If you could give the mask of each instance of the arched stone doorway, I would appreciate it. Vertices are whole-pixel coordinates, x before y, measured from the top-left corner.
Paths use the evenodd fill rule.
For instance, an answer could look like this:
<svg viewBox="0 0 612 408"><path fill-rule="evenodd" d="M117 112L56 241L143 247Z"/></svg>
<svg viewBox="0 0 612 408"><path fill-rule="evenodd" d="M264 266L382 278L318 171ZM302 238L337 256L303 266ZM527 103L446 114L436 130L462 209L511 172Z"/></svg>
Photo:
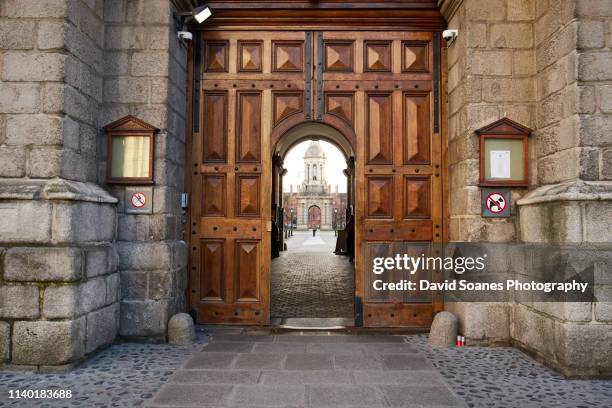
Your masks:
<svg viewBox="0 0 612 408"><path fill-rule="evenodd" d="M308 222L309 228L314 229L320 229L322 224L321 209L319 206L314 205L308 208Z"/></svg>

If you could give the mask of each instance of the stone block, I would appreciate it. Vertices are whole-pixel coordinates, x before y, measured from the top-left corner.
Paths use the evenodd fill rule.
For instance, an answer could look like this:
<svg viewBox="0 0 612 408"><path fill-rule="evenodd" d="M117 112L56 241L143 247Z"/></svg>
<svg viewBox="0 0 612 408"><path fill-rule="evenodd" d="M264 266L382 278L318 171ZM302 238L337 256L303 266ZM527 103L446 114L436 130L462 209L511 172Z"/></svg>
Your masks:
<svg viewBox="0 0 612 408"><path fill-rule="evenodd" d="M578 79L585 81L601 81L612 80L612 70L609 69L612 64L612 52L594 52L592 53L581 53L578 57Z"/></svg>
<svg viewBox="0 0 612 408"><path fill-rule="evenodd" d="M174 292L175 285L174 278L174 273L171 271L152 271L148 273L148 298L154 300L166 299L171 298Z"/></svg>
<svg viewBox="0 0 612 408"><path fill-rule="evenodd" d="M576 39L577 35L577 27L575 23L566 26L544 41L542 43L536 51L536 66L539 72L547 66L557 61L575 50Z"/></svg>
<svg viewBox="0 0 612 408"><path fill-rule="evenodd" d="M37 282L48 281L73 281L81 279L83 270L83 255L81 249L64 247L59 248L47 247L15 247L8 250L5 255L4 262L4 279L8 281L33 281Z"/></svg>
<svg viewBox="0 0 612 408"><path fill-rule="evenodd" d="M68 4L66 16L69 21L73 23L76 27L100 48L104 47L104 23L100 17L93 8L91 8L84 2L80 0L67 0Z"/></svg>
<svg viewBox="0 0 612 408"><path fill-rule="evenodd" d="M62 145L63 136L63 118L46 115L17 115L8 117L7 124L6 145Z"/></svg>
<svg viewBox="0 0 612 408"><path fill-rule="evenodd" d="M19 147L10 147L0 146L0 177L14 178L23 177L25 176L26 153L25 148Z"/></svg>
<svg viewBox="0 0 612 408"><path fill-rule="evenodd" d="M127 51L109 51L104 53L105 69L105 75L112 76L119 76L128 74L129 66L129 55Z"/></svg>
<svg viewBox="0 0 612 408"><path fill-rule="evenodd" d="M85 353L90 353L101 347L113 343L118 333L119 311L119 305L117 304L112 305L91 313L86 316L86 338Z"/></svg>
<svg viewBox="0 0 612 408"><path fill-rule="evenodd" d="M510 0L507 4L507 16L508 20L513 21L530 21L534 19L535 15L535 3L542 0Z"/></svg>
<svg viewBox="0 0 612 408"><path fill-rule="evenodd" d="M147 299L148 293L148 272L140 271L120 271L120 278L121 298L124 300L143 300Z"/></svg>
<svg viewBox="0 0 612 408"><path fill-rule="evenodd" d="M185 241L180 240L173 242L173 268L176 269L184 268L188 263L189 259L188 256L188 247Z"/></svg>
<svg viewBox="0 0 612 408"><path fill-rule="evenodd" d="M455 345L458 329L458 321L456 316L449 312L444 311L436 314L431 325L429 336L429 344L434 347L451 347Z"/></svg>
<svg viewBox="0 0 612 408"><path fill-rule="evenodd" d="M148 79L142 78L117 78L113 79L108 79L104 84L104 102L129 103L143 103L148 102L149 94L149 83Z"/></svg>
<svg viewBox="0 0 612 408"><path fill-rule="evenodd" d="M578 0L576 3L576 15L582 17L612 17L612 7L608 0Z"/></svg>
<svg viewBox="0 0 612 408"><path fill-rule="evenodd" d="M608 324L557 324L553 339L555 339L555 352L558 362L554 365L565 375L573 378L578 377L608 376L612 375L612 326Z"/></svg>
<svg viewBox="0 0 612 408"><path fill-rule="evenodd" d="M86 275L88 278L108 274L116 269L116 254L112 245L97 245L85 249L86 257Z"/></svg>
<svg viewBox="0 0 612 408"><path fill-rule="evenodd" d="M476 50L469 53L467 60L467 64L466 71L468 75L512 75L512 52L508 51L484 51Z"/></svg>
<svg viewBox="0 0 612 408"><path fill-rule="evenodd" d="M126 6L127 0L105 0L104 3L104 18L105 22L112 22L116 23L124 21L125 17Z"/></svg>
<svg viewBox="0 0 612 408"><path fill-rule="evenodd" d="M163 51L140 51L132 54L130 68L131 66L131 75L135 77L144 76L153 77L157 76L166 77L168 76L169 54Z"/></svg>
<svg viewBox="0 0 612 408"><path fill-rule="evenodd" d="M137 0L135 1L129 1L127 5L126 16L126 21L132 23L161 24L169 25L171 22L170 3L164 0Z"/></svg>
<svg viewBox="0 0 612 408"><path fill-rule="evenodd" d="M37 41L38 49L42 50L59 49L64 48L64 22L62 21L43 20L38 22L38 30Z"/></svg>
<svg viewBox="0 0 612 408"><path fill-rule="evenodd" d="M592 303L588 302L533 302L528 304L532 309L538 311L543 314L553 317L560 320L574 322L590 322L592 319Z"/></svg>
<svg viewBox="0 0 612 408"><path fill-rule="evenodd" d="M0 25L0 49L5 50L29 50L33 48L35 43L35 21L12 19L3 19L2 25Z"/></svg>
<svg viewBox="0 0 612 408"><path fill-rule="evenodd" d="M73 318L90 312L100 308L106 304L106 282L104 278L97 278L89 281L83 284L75 285L48 286L45 290L44 294L43 313L46 318Z"/></svg>
<svg viewBox="0 0 612 408"><path fill-rule="evenodd" d="M57 243L70 242L105 242L114 241L116 226L116 215L113 205L83 202L77 202L75 203L59 203L54 205L52 233L53 237L53 242Z"/></svg>
<svg viewBox="0 0 612 408"><path fill-rule="evenodd" d="M551 348L551 339L555 339L555 329L554 321L551 317L546 317L519 303L514 308L514 322L512 334L513 338L526 348L542 356L550 361L554 359L554 346Z"/></svg>
<svg viewBox="0 0 612 408"><path fill-rule="evenodd" d="M51 206L49 203L37 201L17 201L13 202L0 202L0 242L7 243L46 243L50 240L51 224Z"/></svg>
<svg viewBox="0 0 612 408"><path fill-rule="evenodd" d="M532 78L502 78L496 79L488 78L482 80L482 85L483 99L488 102L502 102L506 103L513 102L526 102L534 100L534 88ZM508 65L511 70L512 64L511 60L509 60Z"/></svg>
<svg viewBox="0 0 612 408"><path fill-rule="evenodd" d="M476 303L468 302L446 302L445 309L458 317L459 321L459 331L466 337L468 344L476 345L481 344L507 344L510 339L511 305L504 303L490 303L480 302Z"/></svg>
<svg viewBox="0 0 612 408"><path fill-rule="evenodd" d="M605 180L612 180L612 150L606 150L602 152L602 155L601 178Z"/></svg>
<svg viewBox="0 0 612 408"><path fill-rule="evenodd" d="M120 270L148 270L171 269L172 265L172 249L169 244L162 242L118 242L119 264Z"/></svg>
<svg viewBox="0 0 612 408"><path fill-rule="evenodd" d="M35 113L39 112L41 107L40 88L37 84L22 84L0 83L0 111L4 113Z"/></svg>
<svg viewBox="0 0 612 408"><path fill-rule="evenodd" d="M9 361L10 351L10 323L0 321L0 365Z"/></svg>
<svg viewBox="0 0 612 408"><path fill-rule="evenodd" d="M494 48L512 48L516 49L533 47L533 32L532 25L527 23L503 24L492 24L490 27L490 45Z"/></svg>
<svg viewBox="0 0 612 408"><path fill-rule="evenodd" d="M578 49L585 49L602 48L605 44L604 23L600 21L593 21L583 20L578 22L577 43Z"/></svg>
<svg viewBox="0 0 612 408"><path fill-rule="evenodd" d="M582 115L578 121L578 133L580 142L580 146L585 146L606 147L610 145L612 129L612 118L604 115Z"/></svg>
<svg viewBox="0 0 612 408"><path fill-rule="evenodd" d="M59 113L63 112L64 102L64 91L65 85L60 83L45 83L42 88L42 95L43 93L42 103L43 113Z"/></svg>
<svg viewBox="0 0 612 408"><path fill-rule="evenodd" d="M61 173L62 150L59 148L50 147L52 148L33 148L29 154L29 158L28 175L33 178L50 178L59 176Z"/></svg>
<svg viewBox="0 0 612 408"><path fill-rule="evenodd" d="M479 164L478 160L474 159L465 160L450 167L449 171L450 177L452 181L452 185L458 187L462 186L477 185L479 182Z"/></svg>
<svg viewBox="0 0 612 408"><path fill-rule="evenodd" d="M167 51L170 45L169 41L171 33L167 26L130 26L129 43L129 48L132 49L161 50Z"/></svg>
<svg viewBox="0 0 612 408"><path fill-rule="evenodd" d="M516 238L515 224L513 219L494 219L486 221L485 228L486 240L490 242L513 242Z"/></svg>
<svg viewBox="0 0 612 408"><path fill-rule="evenodd" d="M535 53L531 50L521 50L513 52L513 71L514 75L531 75L535 74Z"/></svg>
<svg viewBox="0 0 612 408"><path fill-rule="evenodd" d="M506 0L491 0L486 2L478 1L469 1L465 3L466 19L471 22L474 21L483 21L488 22L504 20L506 12Z"/></svg>
<svg viewBox="0 0 612 408"><path fill-rule="evenodd" d="M65 47L75 58L92 67L98 72L103 72L103 52L100 46L83 32L79 28L67 23L65 33Z"/></svg>
<svg viewBox="0 0 612 408"><path fill-rule="evenodd" d="M85 317L76 320L55 322L47 321L18 321L13 324L12 363L28 365L59 365L74 362L83 357L85 342Z"/></svg>
<svg viewBox="0 0 612 408"><path fill-rule="evenodd" d="M21 0L4 0L4 15L8 17L19 18L43 18L47 17L56 18L63 18L65 14L66 2L65 0L33 0L26 8Z"/></svg>
<svg viewBox="0 0 612 408"><path fill-rule="evenodd" d="M180 313L175 315L169 320L168 327L168 340L170 344L177 345L188 345L193 343L196 337L193 319L188 313Z"/></svg>
<svg viewBox="0 0 612 408"><path fill-rule="evenodd" d="M130 48L130 28L125 26L107 26L105 32L105 50L126 49Z"/></svg>
<svg viewBox="0 0 612 408"><path fill-rule="evenodd" d="M124 301L121 302L120 311L120 335L127 337L143 337L152 336L165 337L169 315L170 302L166 300L156 301Z"/></svg>
<svg viewBox="0 0 612 408"><path fill-rule="evenodd" d="M612 231L610 227L612 224L612 203L609 201L596 201L592 202L587 202L584 208L584 218L585 239L587 242L598 243L608 243L612 242Z"/></svg>
<svg viewBox="0 0 612 408"><path fill-rule="evenodd" d="M2 61L2 80L7 81L39 82L54 81L62 81L64 78L64 69L65 55L58 53L35 53L13 52L8 52L4 54Z"/></svg>
<svg viewBox="0 0 612 408"><path fill-rule="evenodd" d="M120 273L115 273L106 277L106 304L111 304L120 301Z"/></svg>
<svg viewBox="0 0 612 408"><path fill-rule="evenodd" d="M39 289L35 286L0 286L0 318L17 319L31 319L38 318L40 314L39 309Z"/></svg>

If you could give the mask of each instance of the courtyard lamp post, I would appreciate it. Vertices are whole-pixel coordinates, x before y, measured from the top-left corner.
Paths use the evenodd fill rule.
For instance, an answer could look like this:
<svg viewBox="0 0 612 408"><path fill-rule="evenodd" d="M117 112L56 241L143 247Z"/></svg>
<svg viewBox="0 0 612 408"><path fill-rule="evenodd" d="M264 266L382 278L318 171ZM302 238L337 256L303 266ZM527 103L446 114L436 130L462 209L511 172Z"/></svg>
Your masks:
<svg viewBox="0 0 612 408"><path fill-rule="evenodd" d="M293 208L290 208L290 225L289 236L293 236Z"/></svg>
<svg viewBox="0 0 612 408"><path fill-rule="evenodd" d="M338 209L336 208L334 208L333 229L334 229L335 236L337 236L337 217Z"/></svg>

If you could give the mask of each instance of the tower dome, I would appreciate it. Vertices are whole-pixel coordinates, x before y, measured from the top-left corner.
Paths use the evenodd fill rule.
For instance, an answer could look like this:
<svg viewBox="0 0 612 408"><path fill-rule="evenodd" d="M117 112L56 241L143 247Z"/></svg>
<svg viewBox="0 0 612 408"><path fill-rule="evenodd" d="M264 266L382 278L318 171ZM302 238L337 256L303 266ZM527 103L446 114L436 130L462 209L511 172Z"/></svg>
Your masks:
<svg viewBox="0 0 612 408"><path fill-rule="evenodd" d="M305 153L304 158L324 158L325 154L319 142L319 141L312 140L308 148Z"/></svg>

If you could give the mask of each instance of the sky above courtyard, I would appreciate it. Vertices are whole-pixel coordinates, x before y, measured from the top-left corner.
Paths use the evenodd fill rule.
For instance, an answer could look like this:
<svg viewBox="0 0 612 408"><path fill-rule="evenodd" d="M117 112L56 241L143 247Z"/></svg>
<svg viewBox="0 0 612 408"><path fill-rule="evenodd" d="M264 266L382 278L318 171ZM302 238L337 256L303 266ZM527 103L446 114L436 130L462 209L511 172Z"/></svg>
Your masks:
<svg viewBox="0 0 612 408"><path fill-rule="evenodd" d="M342 193L346 193L346 178L342 172L346 167L346 160L340 150L331 143L321 140L320 144L325 153L327 159L326 166L326 175L327 183L332 186L332 192L336 191L334 186L338 185L338 191ZM304 164L303 157L311 141L307 140L296 145L286 154L284 161L284 168L287 169L287 173L284 177L283 182L283 191L290 192L290 185L294 185L294 191L297 191L297 186L303 182L304 176Z"/></svg>

